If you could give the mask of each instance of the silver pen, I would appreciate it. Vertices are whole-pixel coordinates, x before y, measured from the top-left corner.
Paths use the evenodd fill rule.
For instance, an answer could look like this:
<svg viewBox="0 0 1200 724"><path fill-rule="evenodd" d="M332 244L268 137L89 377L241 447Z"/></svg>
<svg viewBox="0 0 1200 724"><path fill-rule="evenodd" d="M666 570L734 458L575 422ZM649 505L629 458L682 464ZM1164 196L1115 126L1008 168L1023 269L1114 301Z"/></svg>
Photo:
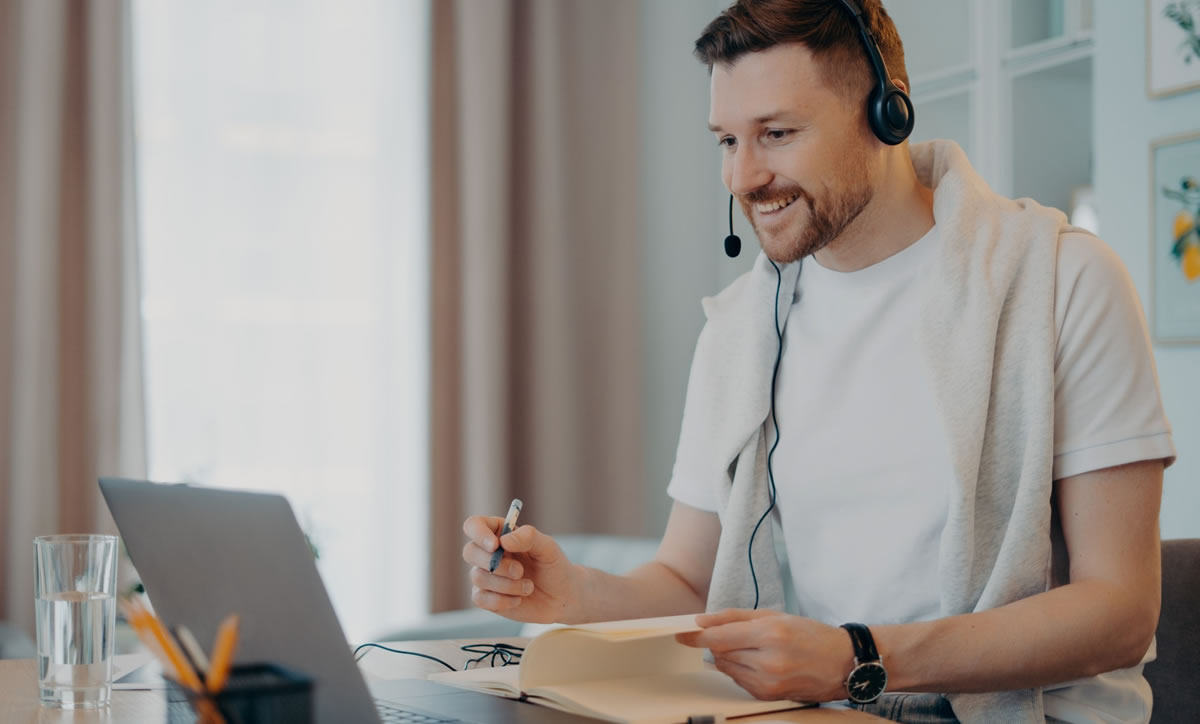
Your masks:
<svg viewBox="0 0 1200 724"><path fill-rule="evenodd" d="M510 507L504 520L501 536L508 534L515 529L518 516L521 511L523 504L521 500L513 498ZM494 572L502 558L504 552L502 546L498 543L497 548L493 553L489 563L489 572Z"/></svg>

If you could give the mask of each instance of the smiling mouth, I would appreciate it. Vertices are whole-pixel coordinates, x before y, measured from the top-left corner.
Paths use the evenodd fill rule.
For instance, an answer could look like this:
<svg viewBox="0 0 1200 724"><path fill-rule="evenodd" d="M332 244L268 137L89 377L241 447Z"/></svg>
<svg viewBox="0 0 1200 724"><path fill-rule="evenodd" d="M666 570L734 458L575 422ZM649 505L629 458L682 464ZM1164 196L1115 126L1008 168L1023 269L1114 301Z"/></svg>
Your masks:
<svg viewBox="0 0 1200 724"><path fill-rule="evenodd" d="M789 206L795 202L800 197L799 193L788 197L769 202L761 203L757 203L752 206L756 212L763 214L773 213Z"/></svg>

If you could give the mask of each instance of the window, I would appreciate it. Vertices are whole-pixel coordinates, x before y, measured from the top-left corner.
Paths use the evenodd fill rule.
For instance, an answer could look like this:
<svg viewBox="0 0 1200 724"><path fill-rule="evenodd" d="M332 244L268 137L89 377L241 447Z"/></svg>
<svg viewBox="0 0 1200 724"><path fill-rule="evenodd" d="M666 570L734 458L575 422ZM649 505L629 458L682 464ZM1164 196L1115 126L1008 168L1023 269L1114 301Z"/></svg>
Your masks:
<svg viewBox="0 0 1200 724"><path fill-rule="evenodd" d="M138 221L141 244L149 462L152 479L280 492L287 496L320 555L318 564L348 637L357 642L423 612L426 606L428 342L427 96L428 0L133 1L133 63Z"/></svg>

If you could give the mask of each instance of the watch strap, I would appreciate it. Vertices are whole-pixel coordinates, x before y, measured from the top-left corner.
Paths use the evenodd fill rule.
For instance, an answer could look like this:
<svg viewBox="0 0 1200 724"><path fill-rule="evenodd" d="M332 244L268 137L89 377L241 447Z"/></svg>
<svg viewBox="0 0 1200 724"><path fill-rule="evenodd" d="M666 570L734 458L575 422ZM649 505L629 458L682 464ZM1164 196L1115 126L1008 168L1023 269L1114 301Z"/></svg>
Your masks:
<svg viewBox="0 0 1200 724"><path fill-rule="evenodd" d="M880 660L872 635L867 626L860 623L846 623L841 625L849 634L854 650L855 657L860 664Z"/></svg>

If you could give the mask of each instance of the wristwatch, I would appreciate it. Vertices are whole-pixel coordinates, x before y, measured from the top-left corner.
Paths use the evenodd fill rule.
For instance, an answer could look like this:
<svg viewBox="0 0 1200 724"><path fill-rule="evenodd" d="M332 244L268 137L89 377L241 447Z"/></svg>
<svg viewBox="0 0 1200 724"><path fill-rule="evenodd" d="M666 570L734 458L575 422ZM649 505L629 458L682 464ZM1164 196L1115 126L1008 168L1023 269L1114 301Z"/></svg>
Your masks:
<svg viewBox="0 0 1200 724"><path fill-rule="evenodd" d="M872 636L867 626L857 623L846 623L841 626L849 633L854 650L854 665L845 682L848 698L855 703L868 703L874 701L884 692L887 682L887 674L877 650Z"/></svg>

